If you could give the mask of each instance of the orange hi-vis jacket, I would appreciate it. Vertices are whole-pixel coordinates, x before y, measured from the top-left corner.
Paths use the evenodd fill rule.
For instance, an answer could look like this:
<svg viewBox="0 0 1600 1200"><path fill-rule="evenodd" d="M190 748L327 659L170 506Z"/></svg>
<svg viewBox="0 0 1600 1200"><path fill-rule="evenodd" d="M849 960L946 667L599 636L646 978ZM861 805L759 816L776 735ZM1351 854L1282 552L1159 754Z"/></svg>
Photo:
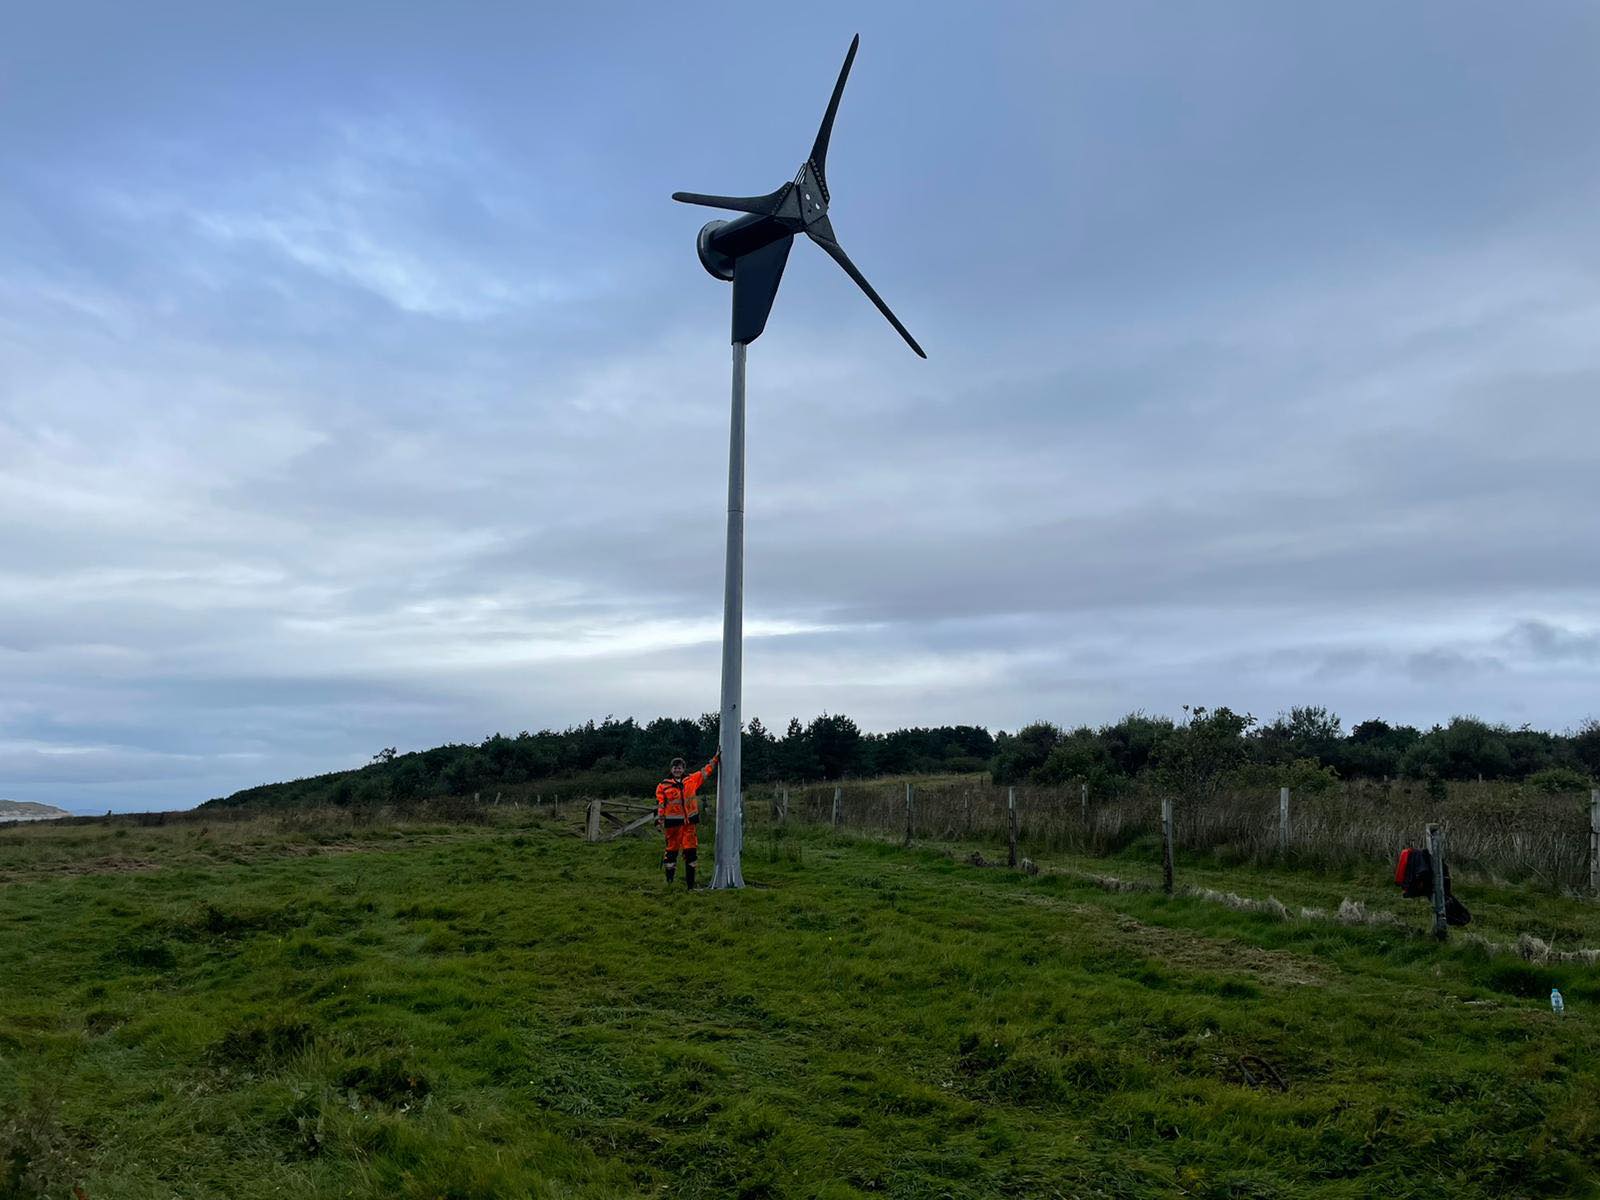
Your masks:
<svg viewBox="0 0 1600 1200"><path fill-rule="evenodd" d="M680 781L669 777L656 786L657 820L668 829L699 824L699 805L696 794L706 780L713 774L714 762L708 764L698 772L685 775Z"/></svg>

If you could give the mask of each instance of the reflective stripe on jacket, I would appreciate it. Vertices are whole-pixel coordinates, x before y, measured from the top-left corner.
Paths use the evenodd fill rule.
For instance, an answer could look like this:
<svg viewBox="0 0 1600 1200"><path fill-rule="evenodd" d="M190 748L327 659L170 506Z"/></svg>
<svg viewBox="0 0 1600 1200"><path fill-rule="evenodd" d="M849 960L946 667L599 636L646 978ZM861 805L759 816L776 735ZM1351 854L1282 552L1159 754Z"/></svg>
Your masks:
<svg viewBox="0 0 1600 1200"><path fill-rule="evenodd" d="M713 764L708 764L705 768L692 774L685 775L682 780L667 778L657 785L656 792L658 819L665 827L699 823L699 806L696 793L713 772Z"/></svg>

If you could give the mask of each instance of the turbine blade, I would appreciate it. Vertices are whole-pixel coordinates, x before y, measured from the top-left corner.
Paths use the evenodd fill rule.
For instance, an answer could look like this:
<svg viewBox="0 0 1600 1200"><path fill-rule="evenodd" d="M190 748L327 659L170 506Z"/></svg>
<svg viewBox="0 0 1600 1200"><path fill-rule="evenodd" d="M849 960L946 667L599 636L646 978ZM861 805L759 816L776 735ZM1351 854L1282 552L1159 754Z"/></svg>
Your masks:
<svg viewBox="0 0 1600 1200"><path fill-rule="evenodd" d="M806 230L808 236L833 258L855 282L893 326L915 353L926 360L928 356L851 260L833 236L831 225L824 216Z"/></svg>
<svg viewBox="0 0 1600 1200"><path fill-rule="evenodd" d="M859 33L852 40L813 146L810 157L822 186L825 200L827 196L825 172L826 159L833 125L848 75L859 45Z"/></svg>
<svg viewBox="0 0 1600 1200"><path fill-rule="evenodd" d="M767 215L775 213L785 195L793 187L792 183L786 183L775 191L764 196L738 197L711 195L680 191L672 194L672 199L679 202L728 210Z"/></svg>

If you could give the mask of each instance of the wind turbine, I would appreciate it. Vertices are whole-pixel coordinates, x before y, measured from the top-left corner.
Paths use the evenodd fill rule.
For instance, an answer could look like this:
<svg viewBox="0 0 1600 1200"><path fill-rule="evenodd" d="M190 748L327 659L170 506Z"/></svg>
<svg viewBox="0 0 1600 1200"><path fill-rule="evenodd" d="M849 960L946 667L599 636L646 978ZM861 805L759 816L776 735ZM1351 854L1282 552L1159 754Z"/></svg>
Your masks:
<svg viewBox="0 0 1600 1200"><path fill-rule="evenodd" d="M839 264L920 357L927 358L923 350L843 250L828 218L830 198L826 172L826 159L834 120L859 44L859 34L851 42L811 151L794 178L764 196L741 197L675 192L676 201L742 213L731 220L712 220L700 230L697 241L700 262L713 277L732 282L732 388L720 738L721 775L719 779L713 888L742 888L741 694L746 350L765 328L795 235L805 234Z"/></svg>

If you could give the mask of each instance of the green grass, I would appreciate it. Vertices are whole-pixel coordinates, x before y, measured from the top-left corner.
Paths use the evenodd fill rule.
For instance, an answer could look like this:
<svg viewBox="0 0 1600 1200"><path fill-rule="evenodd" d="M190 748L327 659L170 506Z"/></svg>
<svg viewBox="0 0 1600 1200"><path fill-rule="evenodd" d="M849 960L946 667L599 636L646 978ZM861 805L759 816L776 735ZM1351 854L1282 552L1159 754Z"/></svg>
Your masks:
<svg viewBox="0 0 1600 1200"><path fill-rule="evenodd" d="M1272 918L1150 892L1108 892L1073 877L972 868L945 853L804 833L751 832L742 894L665 891L648 839L587 846L567 827L520 811L491 826L318 827L314 820L125 829L28 827L0 838L0 1196L197 1197L1294 1197L1591 1195L1600 1149L1600 972L1544 967L1388 930ZM1386 896L1379 880L1184 862L1185 879L1298 904ZM1592 905L1500 887L1480 902L1486 930L1581 936L1598 928ZM1237 1063L1253 1053L1287 1077L1287 1093L1246 1085ZM1067 865L1131 876L1150 867L1133 855ZM1554 1019L1545 998L1553 982L1568 994L1569 1015Z"/></svg>

